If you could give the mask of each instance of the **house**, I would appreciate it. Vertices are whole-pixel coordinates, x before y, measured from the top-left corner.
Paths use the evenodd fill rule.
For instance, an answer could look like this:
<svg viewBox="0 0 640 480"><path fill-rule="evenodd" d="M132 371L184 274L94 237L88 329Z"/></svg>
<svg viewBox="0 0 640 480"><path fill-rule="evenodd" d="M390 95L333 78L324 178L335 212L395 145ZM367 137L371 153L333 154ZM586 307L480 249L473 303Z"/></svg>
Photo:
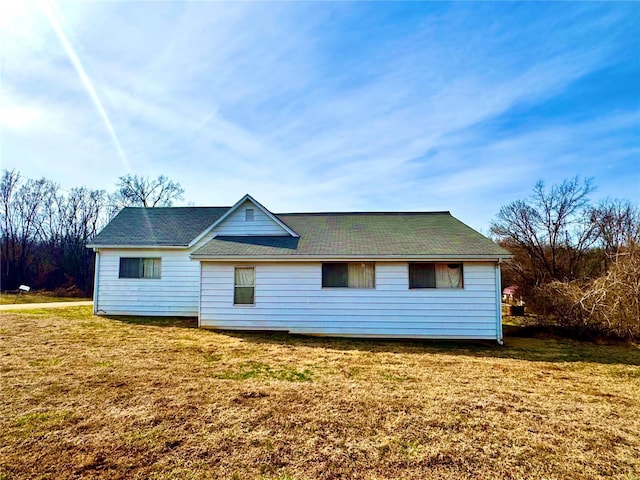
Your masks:
<svg viewBox="0 0 640 480"><path fill-rule="evenodd" d="M339 336L403 338L490 339L502 342L500 262L510 256L501 247L445 212L385 212L273 214L248 194L231 207L124 208L88 245L96 251L94 313L106 315L197 316L200 328L279 331L301 334Z"/></svg>
<svg viewBox="0 0 640 480"><path fill-rule="evenodd" d="M522 299L518 292L519 288L515 284L505 288L502 293L502 301L509 304L516 305L523 305Z"/></svg>

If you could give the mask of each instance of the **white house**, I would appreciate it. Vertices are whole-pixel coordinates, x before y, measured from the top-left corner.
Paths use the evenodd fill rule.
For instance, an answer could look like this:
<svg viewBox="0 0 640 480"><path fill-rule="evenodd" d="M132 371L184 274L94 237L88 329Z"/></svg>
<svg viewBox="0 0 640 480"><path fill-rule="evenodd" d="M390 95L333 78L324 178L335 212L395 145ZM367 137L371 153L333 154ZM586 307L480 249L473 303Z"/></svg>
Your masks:
<svg viewBox="0 0 640 480"><path fill-rule="evenodd" d="M446 212L382 212L273 214L247 194L232 207L125 208L87 245L96 251L94 313L106 315L197 316L200 328L279 331L301 334L336 336L404 338L491 339L502 342L500 261L509 257L506 251Z"/></svg>

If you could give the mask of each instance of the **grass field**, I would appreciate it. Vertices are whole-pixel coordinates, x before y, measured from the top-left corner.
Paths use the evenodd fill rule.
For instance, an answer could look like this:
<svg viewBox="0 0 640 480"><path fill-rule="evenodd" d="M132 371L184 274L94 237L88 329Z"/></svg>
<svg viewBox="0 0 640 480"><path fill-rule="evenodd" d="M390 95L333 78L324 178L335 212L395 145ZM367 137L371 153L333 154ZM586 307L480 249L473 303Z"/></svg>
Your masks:
<svg viewBox="0 0 640 480"><path fill-rule="evenodd" d="M54 302L63 302L76 301L91 300L91 298L63 297L55 296L48 294L33 293L21 294L10 294L4 293L0 295L0 305L13 304L45 303Z"/></svg>
<svg viewBox="0 0 640 480"><path fill-rule="evenodd" d="M265 479L411 478L480 479L640 479L640 348L632 345L600 345L549 338L507 338L504 348L494 344L358 341L249 334L218 333L195 329L193 321L93 317L89 306L53 310L32 310L0 315L0 479L69 478L142 479L258 478Z"/></svg>

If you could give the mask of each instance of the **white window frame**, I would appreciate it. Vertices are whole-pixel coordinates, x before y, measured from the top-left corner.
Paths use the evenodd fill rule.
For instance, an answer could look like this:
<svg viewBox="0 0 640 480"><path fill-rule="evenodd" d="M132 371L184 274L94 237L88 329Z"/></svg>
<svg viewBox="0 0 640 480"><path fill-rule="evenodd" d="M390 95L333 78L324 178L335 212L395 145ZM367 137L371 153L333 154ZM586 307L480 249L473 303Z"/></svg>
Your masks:
<svg viewBox="0 0 640 480"><path fill-rule="evenodd" d="M233 297L233 306L242 308L251 307L255 306L255 302L256 300L255 296L256 292L256 270L255 266L239 265L234 266L233 275L234 282ZM253 269L253 285L250 286L246 285L236 285L236 271L239 269ZM236 303L236 288L247 288L252 286L253 290L253 303Z"/></svg>

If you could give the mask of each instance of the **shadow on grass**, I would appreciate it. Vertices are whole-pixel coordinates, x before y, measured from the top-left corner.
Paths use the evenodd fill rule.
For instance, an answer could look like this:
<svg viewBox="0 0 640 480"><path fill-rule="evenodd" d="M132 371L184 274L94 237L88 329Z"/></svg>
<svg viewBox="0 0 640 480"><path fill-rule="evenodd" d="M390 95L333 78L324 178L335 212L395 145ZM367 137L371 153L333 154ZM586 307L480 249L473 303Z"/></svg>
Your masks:
<svg viewBox="0 0 640 480"><path fill-rule="evenodd" d="M605 364L640 365L640 347L632 344L618 343L593 343L545 335L531 337L505 336L504 346L491 341L453 340L449 341L433 340L389 340L351 339L332 337L316 337L278 333L217 331L216 333L238 338L251 343L280 344L311 348L318 348L347 351L352 350L374 353L423 354L428 353L502 359L513 359L537 362L583 362Z"/></svg>
<svg viewBox="0 0 640 480"><path fill-rule="evenodd" d="M197 328L197 318L193 317L157 317L135 316L130 316L111 315L107 316L100 316L103 318L123 323L134 325L141 325L157 327L193 328Z"/></svg>
<svg viewBox="0 0 640 480"><path fill-rule="evenodd" d="M563 337L548 331L510 325L504 325L504 345L500 345L493 341L482 341L460 340L456 341L426 340L386 340L309 336L272 332L243 332L224 330L203 330L203 332L231 337L255 344L274 344L310 348L317 348L346 351L353 350L374 353L391 353L408 354L437 353L485 358L508 359L515 359L536 362L584 362L605 364L640 365L640 346L626 343L582 341ZM129 324L159 327L197 328L197 318L167 317L105 316L104 318Z"/></svg>

